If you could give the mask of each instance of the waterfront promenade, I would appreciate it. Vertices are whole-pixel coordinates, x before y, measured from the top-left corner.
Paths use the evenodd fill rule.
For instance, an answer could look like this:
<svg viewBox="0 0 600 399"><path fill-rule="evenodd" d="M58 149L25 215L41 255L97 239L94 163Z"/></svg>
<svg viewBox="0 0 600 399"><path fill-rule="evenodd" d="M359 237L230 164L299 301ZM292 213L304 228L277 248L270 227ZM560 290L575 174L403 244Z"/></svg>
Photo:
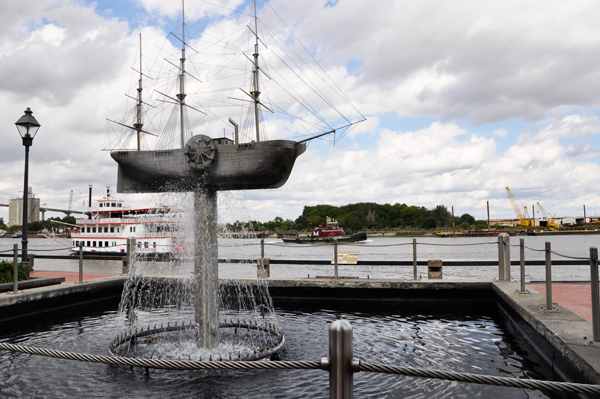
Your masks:
<svg viewBox="0 0 600 399"><path fill-rule="evenodd" d="M31 271L31 277L64 277L65 280L63 284L73 283L79 281L79 273L73 272L44 271ZM107 274L87 273L83 273L83 280L86 281L116 276L115 274Z"/></svg>

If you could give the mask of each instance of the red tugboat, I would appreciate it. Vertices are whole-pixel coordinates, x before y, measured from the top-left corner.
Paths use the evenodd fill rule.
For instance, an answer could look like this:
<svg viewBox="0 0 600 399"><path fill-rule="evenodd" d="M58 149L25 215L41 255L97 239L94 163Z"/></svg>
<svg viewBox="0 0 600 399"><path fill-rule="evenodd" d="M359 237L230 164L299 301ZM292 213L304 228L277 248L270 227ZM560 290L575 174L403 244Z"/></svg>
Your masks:
<svg viewBox="0 0 600 399"><path fill-rule="evenodd" d="M320 225L313 230L312 234L304 237L296 236L290 236L282 238L285 243L312 244L310 243L332 243L334 240L338 242L352 242L363 241L367 239L367 236L365 232L358 233L350 235L346 235L335 219L327 217L327 222L325 228L321 225Z"/></svg>

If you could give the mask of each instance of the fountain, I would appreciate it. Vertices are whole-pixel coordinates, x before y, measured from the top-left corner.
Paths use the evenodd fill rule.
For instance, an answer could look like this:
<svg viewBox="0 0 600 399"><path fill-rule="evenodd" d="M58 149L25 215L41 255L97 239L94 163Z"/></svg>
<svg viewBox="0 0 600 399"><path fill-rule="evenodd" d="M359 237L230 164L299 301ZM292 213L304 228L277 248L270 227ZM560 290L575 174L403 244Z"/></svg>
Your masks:
<svg viewBox="0 0 600 399"><path fill-rule="evenodd" d="M230 117L229 122L235 127L235 141L225 138L215 139L203 134L192 135L185 118L187 110L185 86L186 32L182 28L182 43L180 63L177 69L177 95L167 96L170 102L175 102L171 115L175 118L167 125L178 130L178 148L162 148L154 151L142 150L139 137L148 131L143 130L142 111L142 63L140 58L140 75L135 122L128 124L119 123L130 128L137 134L137 150L112 149L111 155L118 164L118 176L117 189L118 193L150 193L193 192L193 256L194 262L191 289L179 287L188 284L184 280L165 284L194 297L193 303L167 300L169 306L184 307L193 306L193 320L197 347L209 350L219 347L221 333L219 328L226 326L236 331L242 326L249 330L273 336L260 338L266 348L254 348L260 355L237 356L247 358L263 357L280 351L284 341L279 328L273 323L244 321L224 323L219 316L219 307L224 308L219 301L217 223L217 195L218 191L279 188L286 183L296 159L306 148L305 140L298 142L287 140L266 140L262 138L260 125L263 105L260 99L259 78L259 40L256 28L251 90L252 106L248 108L246 122L255 131L255 139L245 143L239 142L237 125ZM148 282L132 272L123 297L123 307L130 313L129 325L136 324L134 306L141 294L148 295L148 285L162 291L160 284ZM123 343L141 335L140 328L135 329L117 337L110 348L115 353L123 353ZM177 325L158 328L145 327L148 333L161 333L167 330L187 331L192 327L189 320L177 320ZM257 304L264 321L265 311L272 313L272 305L267 302ZM253 296L252 290L267 290L259 285L247 289L247 295ZM182 21L185 28L185 16L182 3ZM253 22L257 28L256 14ZM273 337L278 344L271 343ZM142 301L142 306L148 305Z"/></svg>
<svg viewBox="0 0 600 399"><path fill-rule="evenodd" d="M254 360L267 357L276 357L286 341L277 322L266 282L259 280L250 285L233 280L220 287L218 277L217 205L217 191L200 187L191 194L159 194L159 201L171 209L170 218L176 222L175 242L180 243L182 249L167 260L134 259L128 274L119 308L119 315L122 327L110 344L110 352L115 355L169 359L181 358L201 360L206 359Z"/></svg>

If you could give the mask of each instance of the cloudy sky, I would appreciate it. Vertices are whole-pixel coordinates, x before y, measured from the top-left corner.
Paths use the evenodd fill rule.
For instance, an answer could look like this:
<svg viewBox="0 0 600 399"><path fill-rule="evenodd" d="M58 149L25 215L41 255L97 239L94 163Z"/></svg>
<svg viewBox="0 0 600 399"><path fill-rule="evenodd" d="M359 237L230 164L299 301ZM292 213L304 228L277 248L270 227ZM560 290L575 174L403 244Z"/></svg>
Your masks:
<svg viewBox="0 0 600 399"><path fill-rule="evenodd" d="M264 39L261 47L270 78L283 78L289 89L299 87L298 76L274 72L285 60L277 55L276 44L284 43L295 52L302 75L330 97L331 109L314 105L329 127L343 124L340 114L352 121L367 119L334 143L315 139L297 162L289 180L281 189L225 193L221 197L222 220L296 218L304 205L329 204L340 205L357 202L400 203L430 207L441 204L484 220L488 200L492 218L514 217L505 189L506 185L527 206L542 204L547 211L558 216L581 215L585 204L589 216L600 213L600 137L600 9L594 1L455 1L274 0L258 2L259 31ZM118 119L133 102L123 94L134 95L140 31L145 55L143 65L158 91L158 71L166 59L178 63L181 8L177 1L149 0L92 1L46 0L5 0L0 5L0 122L2 139L0 146L0 203L7 203L23 190L24 149L14 124L29 106L42 126L31 148L30 183L36 196L49 207L68 208L70 191L74 192L73 209L81 210L90 183L99 197L107 186L116 187L117 166L105 149L114 145L115 129L106 119ZM240 89L248 75L232 66L253 53L248 26L253 27L251 4L241 0L186 1L190 59L194 54L199 61L190 62L202 83L196 94L197 106L213 112L192 123L193 134L224 135L232 129L226 122L227 111L240 120L240 112L210 105L235 103L224 90L231 85L242 98ZM266 113L269 138L306 138L298 125ZM265 77L264 97L282 109L293 110L295 106L279 96L282 88ZM144 205L158 200L151 195L118 195L132 205ZM315 93L298 88L295 92L306 100L319 99ZM8 208L0 207L0 216L8 222ZM148 99L159 100L148 89Z"/></svg>

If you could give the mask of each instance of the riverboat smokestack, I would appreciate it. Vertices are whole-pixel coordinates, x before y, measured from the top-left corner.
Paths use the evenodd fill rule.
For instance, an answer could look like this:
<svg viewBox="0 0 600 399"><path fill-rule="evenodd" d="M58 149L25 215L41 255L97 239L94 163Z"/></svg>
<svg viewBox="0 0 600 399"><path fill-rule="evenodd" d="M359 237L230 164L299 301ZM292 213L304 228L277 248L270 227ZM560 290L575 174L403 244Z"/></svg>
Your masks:
<svg viewBox="0 0 600 399"><path fill-rule="evenodd" d="M89 185L89 199L88 208L90 209L92 205L92 185ZM88 214L88 218L91 219L91 210L86 214Z"/></svg>

